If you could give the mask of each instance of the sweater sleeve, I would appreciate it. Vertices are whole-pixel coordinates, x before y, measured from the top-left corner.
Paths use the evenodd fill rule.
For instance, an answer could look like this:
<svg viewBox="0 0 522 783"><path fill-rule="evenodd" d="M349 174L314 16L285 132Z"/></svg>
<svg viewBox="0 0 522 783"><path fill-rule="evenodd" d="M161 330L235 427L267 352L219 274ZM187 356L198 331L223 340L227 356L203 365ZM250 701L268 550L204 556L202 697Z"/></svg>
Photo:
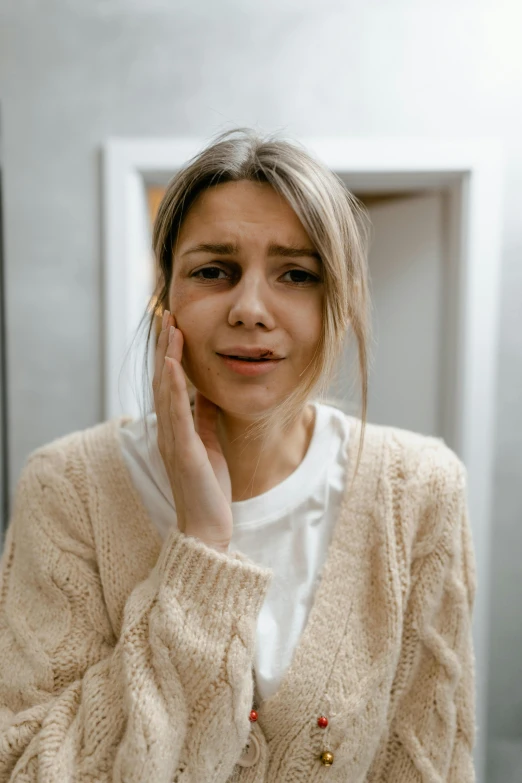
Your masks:
<svg viewBox="0 0 522 783"><path fill-rule="evenodd" d="M1 563L0 622L0 777L2 783L142 782L204 781L220 783L228 779L248 739L253 688L252 666L257 618L273 573L254 564L240 553L222 554L173 528L148 576L136 586L126 601L120 637L115 638L108 618L94 552L71 520L79 516L82 503L70 481L50 471L44 457L30 458L19 480Z"/></svg>
<svg viewBox="0 0 522 783"><path fill-rule="evenodd" d="M472 617L476 587L475 558L469 521L466 491L466 468L458 459L456 481L453 466L441 484L436 503L439 513L428 510L426 516L442 529L433 547L426 547L426 541L419 542L417 558L413 552L411 587L404 617L402 645L391 696L390 717L387 733L367 777L367 783L473 783L475 779L473 752L475 737L475 662L472 637Z"/></svg>

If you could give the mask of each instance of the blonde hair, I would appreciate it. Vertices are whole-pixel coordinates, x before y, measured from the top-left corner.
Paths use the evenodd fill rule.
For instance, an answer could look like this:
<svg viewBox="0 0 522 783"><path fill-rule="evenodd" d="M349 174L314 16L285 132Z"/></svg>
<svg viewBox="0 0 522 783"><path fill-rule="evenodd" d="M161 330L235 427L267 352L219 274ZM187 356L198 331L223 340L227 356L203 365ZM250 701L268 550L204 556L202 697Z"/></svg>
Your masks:
<svg viewBox="0 0 522 783"><path fill-rule="evenodd" d="M302 382L273 410L261 415L247 428L249 437L264 438L277 429L284 431L312 398L325 399L350 328L357 340L362 404L362 424L356 469L357 473L363 447L368 397L368 373L371 337L370 301L367 258L370 223L366 209L337 176L298 143L269 135L264 137L250 128L237 128L220 134L173 176L161 201L154 224L152 241L158 272L155 290L142 321L149 317L144 366L144 391L149 400L149 411L154 409L148 372L148 357L151 332L158 333L158 322L167 306L173 269L175 245L183 219L199 194L205 190L223 183L247 180L269 184L286 199L297 215L322 259L324 294L322 331L314 358L302 374ZM186 378L193 406L195 389Z"/></svg>

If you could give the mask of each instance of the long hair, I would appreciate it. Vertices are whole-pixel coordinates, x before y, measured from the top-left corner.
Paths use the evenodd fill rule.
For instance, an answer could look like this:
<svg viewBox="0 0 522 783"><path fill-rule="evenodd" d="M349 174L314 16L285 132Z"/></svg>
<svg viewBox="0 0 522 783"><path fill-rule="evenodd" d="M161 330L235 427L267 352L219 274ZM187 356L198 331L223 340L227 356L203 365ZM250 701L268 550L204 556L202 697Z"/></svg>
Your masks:
<svg viewBox="0 0 522 783"><path fill-rule="evenodd" d="M306 150L301 144L272 135L262 136L251 128L236 128L219 134L173 176L165 191L154 222L152 243L158 272L155 289L139 327L148 319L148 326L144 364L142 400L149 400L143 411L146 429L146 414L154 410L148 367L151 334L158 335L158 322L168 304L168 296L173 273L174 253L182 222L196 198L204 190L227 182L250 181L266 183L286 199L297 215L322 259L324 292L321 336L313 360L303 372L298 386L273 409L260 415L247 429L247 437L264 439L277 430L284 431L312 398L325 399L348 336L353 334L357 341L362 410L361 419L362 424L356 468L357 472L363 447L368 401L368 375L371 339L371 307L367 256L371 224L365 207L347 188L340 178ZM193 406L195 390L187 377L190 398Z"/></svg>

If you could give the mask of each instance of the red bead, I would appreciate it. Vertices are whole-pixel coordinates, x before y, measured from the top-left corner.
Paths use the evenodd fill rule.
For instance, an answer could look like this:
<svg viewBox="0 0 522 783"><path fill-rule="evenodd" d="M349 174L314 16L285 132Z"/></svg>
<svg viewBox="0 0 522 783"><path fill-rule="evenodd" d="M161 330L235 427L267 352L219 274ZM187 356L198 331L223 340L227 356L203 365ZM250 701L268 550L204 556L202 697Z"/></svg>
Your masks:
<svg viewBox="0 0 522 783"><path fill-rule="evenodd" d="M251 710L249 718L251 722L254 722L258 720L258 714L256 710Z"/></svg>
<svg viewBox="0 0 522 783"><path fill-rule="evenodd" d="M324 728L326 728L328 725L328 719L324 716L320 716L322 717L319 717L317 722L319 727Z"/></svg>

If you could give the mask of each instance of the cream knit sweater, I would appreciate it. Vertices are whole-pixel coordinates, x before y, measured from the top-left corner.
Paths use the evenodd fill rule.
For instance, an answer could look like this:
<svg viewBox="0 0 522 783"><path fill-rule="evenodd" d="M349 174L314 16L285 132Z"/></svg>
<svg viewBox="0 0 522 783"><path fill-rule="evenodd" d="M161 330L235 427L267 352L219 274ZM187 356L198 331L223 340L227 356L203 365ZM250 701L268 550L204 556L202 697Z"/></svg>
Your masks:
<svg viewBox="0 0 522 783"><path fill-rule="evenodd" d="M470 623L475 592L475 561L468 518L465 466L441 440L390 427L368 424L363 457L352 494L345 496L308 623L278 691L260 706L258 722L249 723L253 692L252 666L256 621L273 574L238 553L222 554L174 529L162 542L134 487L120 451L117 428L127 419L122 417L64 437L31 453L20 477L2 559L0 607L0 781L52 783L115 781L129 783L308 783L313 780L334 783L468 783L474 780L472 749L474 741L474 661ZM237 766L252 730L262 753L253 767ZM348 481L353 474L361 421L352 417ZM324 767L319 758L325 749L334 755L333 765ZM320 714L329 717L327 729L317 725Z"/></svg>

